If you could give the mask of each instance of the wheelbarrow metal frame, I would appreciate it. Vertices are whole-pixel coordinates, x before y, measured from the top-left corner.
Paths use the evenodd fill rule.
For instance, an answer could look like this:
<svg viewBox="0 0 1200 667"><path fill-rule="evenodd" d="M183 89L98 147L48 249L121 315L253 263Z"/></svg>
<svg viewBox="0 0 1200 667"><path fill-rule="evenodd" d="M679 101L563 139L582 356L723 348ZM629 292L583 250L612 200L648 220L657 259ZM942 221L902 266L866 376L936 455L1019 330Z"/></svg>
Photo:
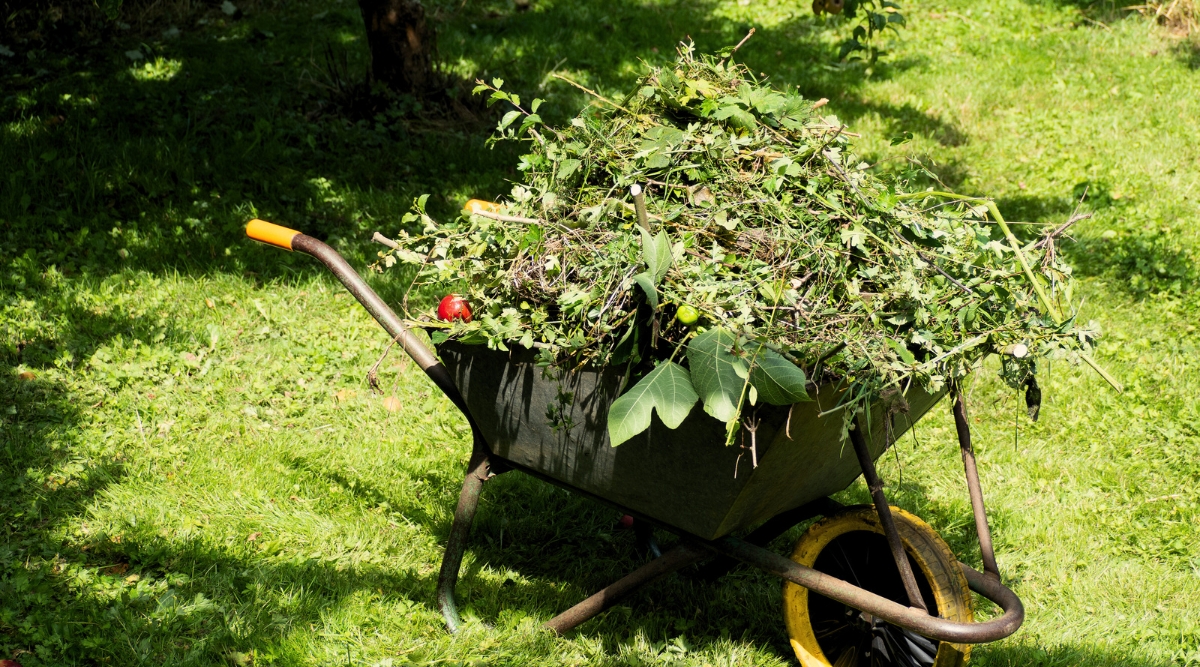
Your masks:
<svg viewBox="0 0 1200 667"><path fill-rule="evenodd" d="M748 564L853 608L935 640L959 643L981 643L999 640L1014 633L1024 621L1024 608L1018 597L1001 583L996 564L961 391L954 386L954 417L985 570L985 574L959 563L971 589L1001 607L1003 615L982 623L962 623L930 616L911 593L908 607L797 563L764 548L768 541L803 520L835 511L839 505L826 498L772 517L743 539L728 535L714 540L700 539L667 525L658 526L680 535L680 544L546 623L548 628L561 634L602 612L629 592L690 564L717 557L709 572L721 572L732 561ZM451 633L460 626L454 590L484 482L495 474L517 468L578 493L578 489L515 465L493 455L454 380L432 350L420 340L335 250L315 238L255 219L246 230L252 238L311 255L323 263L464 415L472 429L473 447L439 573L436 600ZM900 543L874 464L862 445L861 428L850 432L890 546ZM915 590L910 567L901 550L894 554L908 590Z"/></svg>

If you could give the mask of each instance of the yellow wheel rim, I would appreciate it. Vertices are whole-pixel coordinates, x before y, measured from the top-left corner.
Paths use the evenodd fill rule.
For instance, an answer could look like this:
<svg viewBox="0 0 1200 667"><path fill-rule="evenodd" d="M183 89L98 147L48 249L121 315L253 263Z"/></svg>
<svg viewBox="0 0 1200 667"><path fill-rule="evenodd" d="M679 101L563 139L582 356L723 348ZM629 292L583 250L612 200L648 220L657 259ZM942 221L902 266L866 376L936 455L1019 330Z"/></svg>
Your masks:
<svg viewBox="0 0 1200 667"><path fill-rule="evenodd" d="M874 507L856 506L817 522L798 541L790 558L797 563L824 571L836 559L869 564L872 558L886 558L882 567L857 567L864 580L851 582L906 604L908 600L903 597L893 562ZM876 634L904 632L890 627L883 628L840 605L847 612L844 618L829 619L827 611L836 603L820 596L813 596L819 612L814 617L808 589L790 582L784 582L784 616L791 644L802 667L838 667L894 664L878 654L872 659L860 650L845 647L846 637L859 637L866 642L868 625ZM965 578L948 546L928 524L902 509L891 507L903 545L914 565L914 571L928 603L933 602L940 617L961 622L972 622L974 617L970 592ZM933 663L924 658L920 663L936 667L959 667L966 664L970 646L937 642ZM887 570L897 581L872 584L872 577L887 576ZM919 646L915 649L919 655L928 641L907 635ZM834 650L836 655L826 656L826 650ZM814 621L821 625L820 631L814 629ZM822 558L828 549L829 557Z"/></svg>

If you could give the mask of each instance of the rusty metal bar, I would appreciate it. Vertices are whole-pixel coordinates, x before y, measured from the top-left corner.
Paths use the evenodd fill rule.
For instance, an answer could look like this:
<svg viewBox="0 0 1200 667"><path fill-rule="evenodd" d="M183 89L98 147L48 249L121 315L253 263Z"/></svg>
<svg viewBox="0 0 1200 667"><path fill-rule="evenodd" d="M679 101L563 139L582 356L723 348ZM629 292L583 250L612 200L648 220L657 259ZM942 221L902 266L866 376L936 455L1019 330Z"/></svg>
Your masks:
<svg viewBox="0 0 1200 667"><path fill-rule="evenodd" d="M956 387L953 406L953 414L968 488L985 572L999 579L999 573L989 526L972 444L969 423L966 413L965 401L960 389Z"/></svg>
<svg viewBox="0 0 1200 667"><path fill-rule="evenodd" d="M1014 593L998 581L960 563L970 588L1001 607L1004 612L1000 617L981 623L964 623L936 617L875 594L847 582L794 562L790 559L732 537L726 537L704 544L719 552L791 582L803 586L811 591L937 641L974 644L995 641L1013 634L1023 623L1024 611L1022 603Z"/></svg>
<svg viewBox="0 0 1200 667"><path fill-rule="evenodd" d="M850 437L875 505L876 510L906 591L911 606L927 613L927 609L919 590L911 566L895 524L889 505L883 490L883 482L877 473L865 439L862 434L862 420L856 420L856 427L849 432Z"/></svg>
<svg viewBox="0 0 1200 667"><path fill-rule="evenodd" d="M455 632L461 623L454 596L454 591L483 484L491 473L490 450L453 379L445 367L438 360L435 353L407 328L399 317L334 249L319 240L303 234L297 234L290 240L290 248L313 256L324 264L371 315L392 337L466 417L473 434L473 449L441 565L437 589L437 602L450 632Z"/></svg>
<svg viewBox="0 0 1200 667"><path fill-rule="evenodd" d="M488 449L480 437L476 435L472 454L456 508L453 521L441 564L437 586L437 603L450 633L457 631L461 623L456 604L454 591L484 482L488 479L491 473Z"/></svg>
<svg viewBox="0 0 1200 667"><path fill-rule="evenodd" d="M796 508L778 514L766 521L741 539L752 545L764 547L799 523L818 516L828 516L843 508L841 504L829 498L822 498ZM726 556L718 556L701 566L699 576L708 580L714 580L725 575L737 565L737 561Z"/></svg>
<svg viewBox="0 0 1200 667"><path fill-rule="evenodd" d="M545 627L559 634L563 634L607 609L631 592L664 576L711 555L707 549L683 543L670 549L657 558L634 571L555 617L546 623Z"/></svg>

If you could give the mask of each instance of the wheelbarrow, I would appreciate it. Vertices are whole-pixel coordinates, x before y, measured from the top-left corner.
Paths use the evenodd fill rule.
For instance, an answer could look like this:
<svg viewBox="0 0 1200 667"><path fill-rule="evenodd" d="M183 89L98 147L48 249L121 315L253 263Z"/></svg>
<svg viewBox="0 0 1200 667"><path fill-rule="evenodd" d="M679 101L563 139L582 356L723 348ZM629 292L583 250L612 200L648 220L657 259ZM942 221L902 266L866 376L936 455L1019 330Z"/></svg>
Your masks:
<svg viewBox="0 0 1200 667"><path fill-rule="evenodd" d="M793 650L804 667L857 664L948 667L965 663L971 645L1011 636L1024 621L1023 604L999 579L962 395L957 387L932 395L917 388L862 411L849 433L850 448L843 446L841 415L822 415L820 407L835 405L840 389L832 385L810 387L813 401L786 407L762 406L754 417L751 457L743 447L726 447L724 425L696 408L674 431L655 421L648 430L615 449L607 444L607 411L623 385L620 371L609 368L539 368L531 351L518 348L507 352L446 341L436 352L421 341L334 249L312 237L256 218L246 225L249 238L314 256L324 264L465 416L473 435L473 447L441 565L436 600L450 632L461 626L454 591L482 488L491 477L514 469L602 502L634 518L641 543L657 557L545 623L549 630L562 634L603 612L633 590L689 565L707 560L701 571L716 577L741 563L782 578L785 623ZM874 462L893 441L947 394L952 394L952 407L984 569L982 573L958 561L943 539L924 521L888 503ZM874 505L844 506L828 497L848 487L863 474ZM797 524L817 518L786 558L765 546ZM970 590L1000 606L1002 615L976 624ZM677 545L661 553L653 539L653 527L678 535Z"/></svg>

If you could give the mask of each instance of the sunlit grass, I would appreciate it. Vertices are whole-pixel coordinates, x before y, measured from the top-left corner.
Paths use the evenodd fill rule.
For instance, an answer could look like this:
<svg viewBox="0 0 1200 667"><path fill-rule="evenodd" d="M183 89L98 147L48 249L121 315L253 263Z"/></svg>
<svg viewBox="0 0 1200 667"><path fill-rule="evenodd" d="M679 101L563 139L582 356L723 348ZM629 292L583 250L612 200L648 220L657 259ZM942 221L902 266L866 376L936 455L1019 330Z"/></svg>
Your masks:
<svg viewBox="0 0 1200 667"><path fill-rule="evenodd" d="M442 123L425 130L397 112L355 117L329 96L323 49L344 50L351 74L365 72L366 51L353 3L254 4L239 23L210 8L207 23L182 23L180 38L147 44L153 61L132 65L124 53L139 41L0 71L0 179L0 652L25 664L208 664L794 665L783 631L777 580L741 570L712 585L686 575L666 579L562 639L539 630L539 624L639 564L630 533L616 528L614 511L512 472L488 482L459 591L468 627L458 637L445 634L433 600L434 581L469 446L465 424L415 367L394 350L381 366L380 383L402 406L390 413L363 379L388 342L368 316L307 258L245 242L241 225L262 216L327 239L362 267L375 256L371 231L395 233L414 196L430 192L434 218L448 217L469 197L493 198L507 191L520 147L484 145L490 124ZM891 56L873 67L830 60L845 28L785 2L540 2L524 13L505 2L456 4L439 30L440 55L464 78L501 76L517 94L547 98L542 115L560 121L594 99L548 74L560 73L614 99L623 95L647 62L663 63L689 34L703 51L728 46L758 29L739 55L779 86L797 86L863 135L857 145L878 170L910 177L913 157L955 189L991 195L1026 234L1065 220L1076 207L1091 213L1061 245L1082 278L1080 319L1097 321L1106 333L1096 356L1128 389L1118 396L1090 371L1055 362L1042 369L1045 406L1032 424L989 366L980 372L969 394L979 455L1003 575L1027 603L1027 623L1013 638L974 650L974 665L1200 666L1200 400L1197 276L1200 80L1174 43L1141 20L1095 6L1086 21L1077 6L1051 3L905 3L911 27L890 42ZM939 529L964 562L979 564L951 421L941 405L880 464L894 499ZM377 278L380 293L395 303L403 288ZM866 501L857 485L842 500Z"/></svg>
<svg viewBox="0 0 1200 667"><path fill-rule="evenodd" d="M168 81L174 78L182 68L182 61L157 57L152 60L148 60L136 66L132 67L129 71L133 78L139 81Z"/></svg>

